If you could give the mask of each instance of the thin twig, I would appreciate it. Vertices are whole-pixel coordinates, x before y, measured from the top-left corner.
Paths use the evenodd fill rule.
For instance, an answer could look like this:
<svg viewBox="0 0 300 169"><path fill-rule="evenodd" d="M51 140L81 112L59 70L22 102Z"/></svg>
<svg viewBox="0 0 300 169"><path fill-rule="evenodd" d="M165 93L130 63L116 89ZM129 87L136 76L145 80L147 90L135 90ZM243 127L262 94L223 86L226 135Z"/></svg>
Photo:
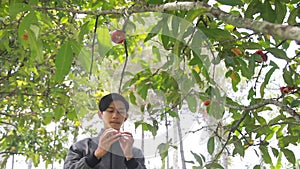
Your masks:
<svg viewBox="0 0 300 169"><path fill-rule="evenodd" d="M125 62L121 73L121 77L120 81L119 88L118 92L121 93L121 90L124 77L125 71L127 66L128 58L128 54L129 56L128 52L126 38L124 41L125 56Z"/></svg>
<svg viewBox="0 0 300 169"><path fill-rule="evenodd" d="M214 159L212 160L215 161L221 156L221 155L225 149L229 142L231 138L232 133L234 133L234 132L237 128L244 120L246 117L246 115L250 112L248 111L244 111L243 116L235 123L234 124L230 129L230 130L225 143L223 145L221 150L216 154ZM213 164L212 162L211 164Z"/></svg>
<svg viewBox="0 0 300 169"><path fill-rule="evenodd" d="M93 39L92 44L92 49L91 60L90 71L89 78L91 78L93 65L94 60L95 46L96 32L97 34L98 21L99 15L97 15L96 18L94 29Z"/></svg>
<svg viewBox="0 0 300 169"><path fill-rule="evenodd" d="M127 42L126 37L125 38L123 44L124 45L125 55L125 61L121 74L121 78L120 80L118 92L121 93L122 84L123 82L124 76L128 61L129 56ZM126 15L126 10L124 13L124 23L122 29L122 30L125 34L125 36L126 36L126 32L125 30L130 17L130 14L127 13Z"/></svg>
<svg viewBox="0 0 300 169"><path fill-rule="evenodd" d="M16 154L23 155L25 153L16 152L6 151L2 151L4 152L0 152L0 156L2 154Z"/></svg>
<svg viewBox="0 0 300 169"><path fill-rule="evenodd" d="M16 128L17 130L17 126L14 124L2 121L0 121L0 124L4 124L12 126Z"/></svg>
<svg viewBox="0 0 300 169"><path fill-rule="evenodd" d="M12 115L5 113L1 113L0 111L0 115L3 115L9 117L14 117Z"/></svg>

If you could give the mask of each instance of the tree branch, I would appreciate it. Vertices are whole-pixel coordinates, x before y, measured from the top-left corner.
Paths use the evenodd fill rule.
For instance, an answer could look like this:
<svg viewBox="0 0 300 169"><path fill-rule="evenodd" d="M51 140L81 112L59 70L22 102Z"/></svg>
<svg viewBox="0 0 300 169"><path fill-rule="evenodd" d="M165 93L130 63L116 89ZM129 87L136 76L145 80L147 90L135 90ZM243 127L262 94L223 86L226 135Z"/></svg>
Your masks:
<svg viewBox="0 0 300 169"><path fill-rule="evenodd" d="M244 106L240 106L242 105L237 106L229 104L227 104L223 101L217 100L218 99L214 100L214 101L220 104L225 106L225 107L234 109L236 110L249 111L257 109L270 104L275 105L278 107L279 107L284 111L288 113L292 116L298 121L300 121L300 114L299 114L292 108L277 100L273 99L262 99L261 102L258 103L254 105ZM205 97L210 98L210 96L193 90L194 93L200 96L201 96Z"/></svg>
<svg viewBox="0 0 300 169"><path fill-rule="evenodd" d="M23 155L25 153L16 152L6 151L2 151L4 152L0 152L0 155L5 154L16 154Z"/></svg>
<svg viewBox="0 0 300 169"><path fill-rule="evenodd" d="M246 115L250 112L248 111L244 111L243 114L243 116L236 122L234 124L230 129L229 133L226 140L221 149L215 156L213 160L213 162L214 162L219 159L223 152L226 148L227 144L228 145L233 133L244 120L246 117ZM209 166L213 164L212 162Z"/></svg>
<svg viewBox="0 0 300 169"><path fill-rule="evenodd" d="M247 18L243 18L239 16L230 14L223 11L218 8L212 7L205 3L201 2L170 2L170 3L155 5L157 4L151 4L139 6L133 6L127 9L128 14L134 13L153 12L165 12L176 11L180 10L185 11L203 9L218 19L222 20L226 23L233 25L240 28L246 28L254 31L255 32L260 32L265 34L269 34L273 36L277 36L283 39L300 41L300 28L296 26L278 24L274 24L266 21L258 21L251 19ZM87 11L74 9L70 9L58 7L36 6L32 6L33 8L43 10L52 10L63 11L72 13L92 15L101 15L114 14L121 15L124 13L124 9L118 9L95 11Z"/></svg>
<svg viewBox="0 0 300 169"><path fill-rule="evenodd" d="M300 115L297 113L290 107L279 101L271 99L265 99L261 101L261 102L254 105L246 106L235 106L227 104L225 104L226 107L238 110L254 110L270 104L276 105L277 106L281 108L282 110L287 112L294 117L299 121L300 119Z"/></svg>
<svg viewBox="0 0 300 169"><path fill-rule="evenodd" d="M14 124L2 121L0 121L0 124L10 125L16 128L17 129L19 128Z"/></svg>
<svg viewBox="0 0 300 169"><path fill-rule="evenodd" d="M1 113L0 111L0 115L3 115L8 117L12 117L12 115L5 113Z"/></svg>

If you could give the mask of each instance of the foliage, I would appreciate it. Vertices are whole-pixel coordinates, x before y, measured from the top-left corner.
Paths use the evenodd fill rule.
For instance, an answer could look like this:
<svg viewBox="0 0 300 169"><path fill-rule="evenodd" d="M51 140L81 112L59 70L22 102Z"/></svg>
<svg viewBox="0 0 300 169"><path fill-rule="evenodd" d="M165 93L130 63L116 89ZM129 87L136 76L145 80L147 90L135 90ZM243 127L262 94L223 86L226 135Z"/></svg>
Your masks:
<svg viewBox="0 0 300 169"><path fill-rule="evenodd" d="M195 152L191 152L198 163L194 168L223 168L219 158L226 150L231 157L237 155L244 157L249 147L256 148L265 164L273 167L281 166L281 160L284 156L292 165L297 165L297 160L289 145L299 145L300 122L299 99L299 50L291 46L294 41L279 36L238 28L233 24L226 23L215 15L207 6L188 11L177 8L173 0L138 1L132 2L111 0L86 2L80 1L0 1L0 65L0 100L0 130L0 150L5 160L13 154L20 154L33 161L36 166L43 160L48 165L54 161L63 161L67 151L68 136L72 134L76 138L81 119L91 112L97 111L95 101L106 92L119 90L135 105L140 106L141 113L149 113L150 120L136 120L136 127L140 126L156 135L160 122L168 116L179 117L173 110L187 104L191 112L200 113L198 109L206 99L212 101L206 108L208 115L217 119L213 134L208 140L207 147L211 160ZM299 1L275 0L271 1L251 0L221 0L212 3L216 9L223 4L230 5L230 16L241 16L253 20L282 25L298 25L299 13ZM123 29L126 33L126 41L122 44L111 44L109 32L116 29ZM151 12L150 6L170 4L176 7L164 13ZM161 96L160 102L152 101L149 92L154 92L156 96ZM161 150L170 147L171 142L161 144ZM127 13L136 7L143 11ZM279 143L271 147L270 142L275 139ZM129 66L122 71L122 67L128 60ZM248 93L244 98L237 97L240 93ZM107 14L96 13L107 10ZM6 160L1 165L5 169ZM273 159L277 160L276 166L274 166ZM230 85L225 84L229 81Z"/></svg>

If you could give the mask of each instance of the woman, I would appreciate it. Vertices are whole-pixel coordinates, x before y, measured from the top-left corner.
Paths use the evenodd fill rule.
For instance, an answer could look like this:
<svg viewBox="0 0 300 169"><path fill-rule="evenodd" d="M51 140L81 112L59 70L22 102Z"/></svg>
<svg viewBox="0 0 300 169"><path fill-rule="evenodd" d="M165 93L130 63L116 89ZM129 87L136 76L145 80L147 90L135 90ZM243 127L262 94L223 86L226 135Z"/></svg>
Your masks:
<svg viewBox="0 0 300 169"><path fill-rule="evenodd" d="M99 118L103 120L104 124L104 127L101 131L98 137L91 138L87 138L78 142L74 143L70 148L65 161L64 165L64 169L146 169L144 162L144 158L143 154L141 150L133 147L134 140L130 132L122 132L119 130L128 117L129 104L124 97L116 93L112 93L105 96L100 100L99 105L99 109L98 114Z"/></svg>

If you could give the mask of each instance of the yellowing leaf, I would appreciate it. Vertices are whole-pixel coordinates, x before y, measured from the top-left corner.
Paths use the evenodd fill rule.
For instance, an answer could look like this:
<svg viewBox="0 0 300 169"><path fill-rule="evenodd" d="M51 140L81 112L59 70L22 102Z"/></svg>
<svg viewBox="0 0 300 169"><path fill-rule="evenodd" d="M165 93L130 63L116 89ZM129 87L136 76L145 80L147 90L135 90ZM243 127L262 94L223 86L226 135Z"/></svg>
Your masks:
<svg viewBox="0 0 300 169"><path fill-rule="evenodd" d="M232 48L231 51L237 56L242 55L242 51L240 49L236 48Z"/></svg>
<svg viewBox="0 0 300 169"><path fill-rule="evenodd" d="M233 82L238 82L238 80L236 74L232 71L231 75L230 73L230 78L231 78Z"/></svg>
<svg viewBox="0 0 300 169"><path fill-rule="evenodd" d="M198 73L202 72L201 71L198 65L196 65L195 67L194 65L194 70Z"/></svg>

